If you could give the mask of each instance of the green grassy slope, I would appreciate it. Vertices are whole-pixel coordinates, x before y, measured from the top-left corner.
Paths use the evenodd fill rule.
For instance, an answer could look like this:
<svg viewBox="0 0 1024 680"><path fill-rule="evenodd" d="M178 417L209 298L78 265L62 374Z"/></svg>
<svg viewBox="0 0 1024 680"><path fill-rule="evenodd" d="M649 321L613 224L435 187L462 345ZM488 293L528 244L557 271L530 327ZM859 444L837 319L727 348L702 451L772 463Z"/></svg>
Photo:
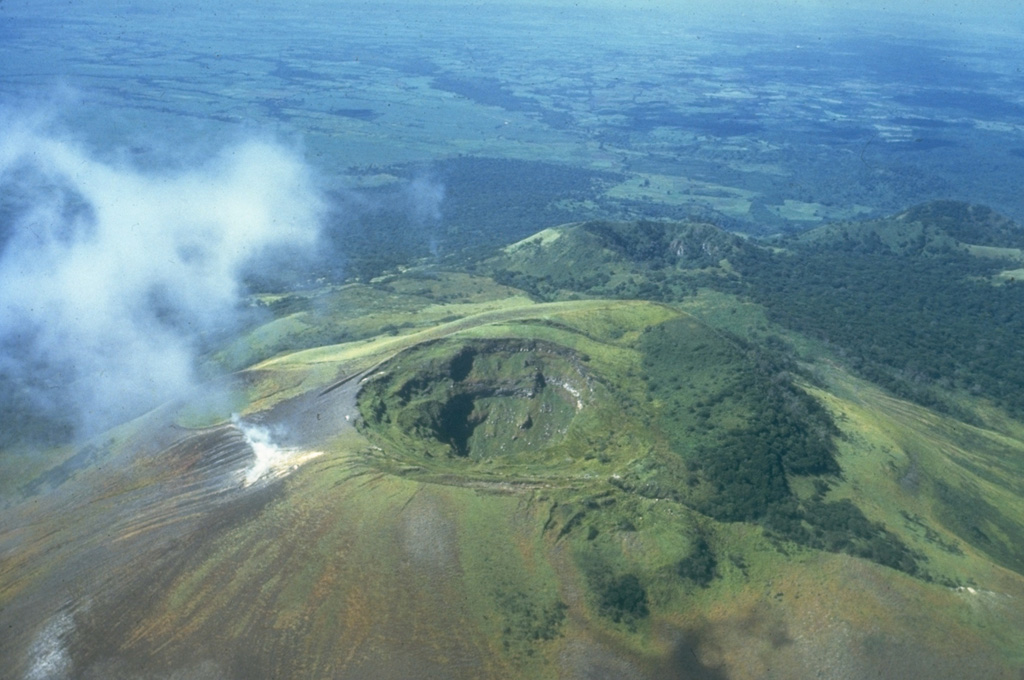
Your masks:
<svg viewBox="0 0 1024 680"><path fill-rule="evenodd" d="M986 252L990 255L1013 254L1013 250L1024 247L1024 230L1007 218L986 207L954 201L934 201L916 206L889 218L826 225L803 233L790 235L789 239L804 244L815 244L827 247L857 248L872 250L882 248L898 254L936 253L973 246L993 249ZM997 249L1011 249L1001 253ZM977 254L987 253L983 250Z"/></svg>
<svg viewBox="0 0 1024 680"><path fill-rule="evenodd" d="M229 401L168 407L104 435L80 467L20 487L0 526L0 624L14 632L0 641L12 677L25 677L51 646L77 677L253 677L636 678L1018 677L1024 665L1024 553L1024 426L983 394L948 390L973 423L893 395L855 373L836 347L785 327L769 305L742 295L753 274L741 266L752 252L765 263L785 253L701 226L652 223L633 232L629 225L578 225L545 231L479 265L473 274L413 269L365 284L262 300L271 317L207 360L237 371ZM250 483L255 449L234 423L261 424L280 446L264 477ZM670 304L631 298L631 279L654 284ZM519 272L538 301L486 272ZM608 279L587 290L581 275ZM54 452L59 461L82 452Z"/></svg>
<svg viewBox="0 0 1024 680"><path fill-rule="evenodd" d="M505 248L501 253L480 263L478 269L505 283L522 288L543 299L553 299L570 295L604 296L661 300L672 300L691 294L702 279L713 276L729 276L728 260L747 247L743 239L709 224L697 222L659 222L645 221L626 223L591 221L550 229Z"/></svg>

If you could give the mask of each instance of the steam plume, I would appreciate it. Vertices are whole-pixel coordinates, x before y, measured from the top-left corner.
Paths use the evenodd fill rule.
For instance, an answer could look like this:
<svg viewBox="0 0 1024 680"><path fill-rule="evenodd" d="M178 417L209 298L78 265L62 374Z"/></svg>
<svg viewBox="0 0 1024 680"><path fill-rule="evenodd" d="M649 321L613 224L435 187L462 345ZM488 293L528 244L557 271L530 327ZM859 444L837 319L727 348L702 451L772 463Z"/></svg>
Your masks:
<svg viewBox="0 0 1024 680"><path fill-rule="evenodd" d="M273 249L313 246L324 205L311 174L294 152L267 141L250 141L225 148L197 168L164 172L143 171L124 162L102 161L84 147L19 121L5 121L0 143L0 192L5 196L0 229L0 375L28 387L40 405L67 410L86 430L125 418L165 400L186 395L196 386L195 357L197 344L204 335L228 328L237 318L242 267Z"/></svg>

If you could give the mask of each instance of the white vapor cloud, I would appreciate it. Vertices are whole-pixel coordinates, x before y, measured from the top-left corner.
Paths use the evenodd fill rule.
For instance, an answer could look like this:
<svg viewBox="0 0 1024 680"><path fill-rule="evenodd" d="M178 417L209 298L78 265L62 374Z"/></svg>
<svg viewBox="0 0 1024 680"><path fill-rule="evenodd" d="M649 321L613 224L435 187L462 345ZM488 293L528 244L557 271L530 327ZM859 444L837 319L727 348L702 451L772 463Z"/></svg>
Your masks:
<svg viewBox="0 0 1024 680"><path fill-rule="evenodd" d="M418 176L411 181L405 189L410 214L414 223L421 225L436 223L442 218L441 208L445 197L445 188L443 184L425 176Z"/></svg>
<svg viewBox="0 0 1024 680"><path fill-rule="evenodd" d="M202 335L229 327L237 318L241 272L248 263L276 248L311 248L317 241L324 204L313 176L295 152L269 141L250 141L225 148L197 168L158 172L140 170L124 161L105 161L81 146L22 120L5 120L0 128L0 190L12 206L0 227L0 369L23 383L39 385L32 371L45 366L50 374L49 392L62 394L57 402L78 412L67 414L84 424L106 425L172 398L186 395L196 386L195 352Z"/></svg>

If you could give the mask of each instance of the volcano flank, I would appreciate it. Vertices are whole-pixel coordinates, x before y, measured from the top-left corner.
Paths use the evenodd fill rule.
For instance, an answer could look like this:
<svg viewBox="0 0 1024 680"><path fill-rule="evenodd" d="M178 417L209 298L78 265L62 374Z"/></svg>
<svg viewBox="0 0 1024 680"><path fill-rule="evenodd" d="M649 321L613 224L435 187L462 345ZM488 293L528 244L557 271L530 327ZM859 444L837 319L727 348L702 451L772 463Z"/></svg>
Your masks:
<svg viewBox="0 0 1024 680"><path fill-rule="evenodd" d="M942 204L896 216L770 240L742 239L702 222L566 224L445 271L428 263L375 279L282 294L264 316L205 359L232 372L216 398L170 403L76 445L39 450L47 463L11 476L0 529L0 677L107 678L681 678L944 677L1017 678L1024 666L1019 639L1024 627L1024 426L1013 390L1020 287L1002 276L1019 258L1016 227L981 210ZM892 312L926 287L931 293L903 315ZM991 224L977 244L960 240Z"/></svg>

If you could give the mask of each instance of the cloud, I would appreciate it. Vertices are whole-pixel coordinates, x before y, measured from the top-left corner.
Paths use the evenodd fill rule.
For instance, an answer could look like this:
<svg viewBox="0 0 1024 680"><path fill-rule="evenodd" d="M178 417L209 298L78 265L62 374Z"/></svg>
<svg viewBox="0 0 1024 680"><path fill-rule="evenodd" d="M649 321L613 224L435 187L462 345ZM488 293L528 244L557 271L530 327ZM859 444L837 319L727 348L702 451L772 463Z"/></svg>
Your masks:
<svg viewBox="0 0 1024 680"><path fill-rule="evenodd" d="M29 389L39 406L64 409L86 431L109 425L169 399L188 395L197 385L195 366L197 347L203 337L228 329L238 321L242 271L254 260L273 267L269 252L312 248L317 241L324 202L313 176L296 152L271 141L251 140L225 147L194 168L165 171L142 170L123 160L111 161L90 150L31 121L7 117L0 135L0 191L5 196L0 226L0 373Z"/></svg>

